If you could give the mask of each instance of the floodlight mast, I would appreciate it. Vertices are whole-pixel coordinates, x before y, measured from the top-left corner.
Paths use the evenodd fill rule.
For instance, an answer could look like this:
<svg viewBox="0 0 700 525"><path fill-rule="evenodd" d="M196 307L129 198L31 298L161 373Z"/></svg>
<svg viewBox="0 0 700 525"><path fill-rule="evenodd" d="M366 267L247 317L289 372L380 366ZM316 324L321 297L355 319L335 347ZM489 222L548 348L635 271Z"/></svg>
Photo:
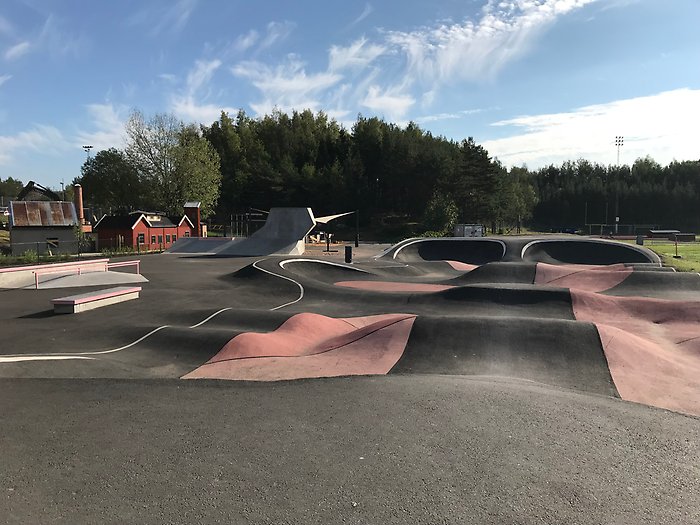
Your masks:
<svg viewBox="0 0 700 525"><path fill-rule="evenodd" d="M619 233L618 232L619 216L619 178L620 156L620 149L624 144L624 136L615 136L615 145L617 148L617 159L615 183L615 234Z"/></svg>
<svg viewBox="0 0 700 525"><path fill-rule="evenodd" d="M87 158L89 161L90 157L90 152L93 147L92 145L83 145L82 147L86 153L87 154Z"/></svg>
<svg viewBox="0 0 700 525"><path fill-rule="evenodd" d="M615 141L615 145L617 148L617 166L619 166L620 162L620 149L624 144L624 137L622 136L616 136Z"/></svg>

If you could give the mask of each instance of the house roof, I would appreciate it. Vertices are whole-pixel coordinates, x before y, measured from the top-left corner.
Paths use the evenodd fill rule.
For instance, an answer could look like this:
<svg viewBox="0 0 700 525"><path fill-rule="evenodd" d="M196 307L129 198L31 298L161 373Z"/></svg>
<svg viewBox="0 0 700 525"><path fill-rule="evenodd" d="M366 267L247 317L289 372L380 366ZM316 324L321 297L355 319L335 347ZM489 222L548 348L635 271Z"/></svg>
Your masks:
<svg viewBox="0 0 700 525"><path fill-rule="evenodd" d="M131 229L140 218L140 216L126 215L115 215L111 216L105 215L95 224L94 228L123 229Z"/></svg>
<svg viewBox="0 0 700 525"><path fill-rule="evenodd" d="M184 204L184 208L200 208L201 206L201 202L199 201L189 201Z"/></svg>
<svg viewBox="0 0 700 525"><path fill-rule="evenodd" d="M179 226L184 219L191 227L191 222L185 215L181 218L175 217L169 217L158 215L159 220L148 220L157 214L148 213L144 212L139 214L120 215L110 216L105 215L94 226L95 229L103 228L112 229L133 229L139 221L143 219L146 224L151 228L173 228Z"/></svg>
<svg viewBox="0 0 700 525"><path fill-rule="evenodd" d="M169 217L169 218L175 225L180 226L183 222L187 222L190 226L190 227L194 228L194 226L189 218L185 215L184 214L181 218L177 217Z"/></svg>
<svg viewBox="0 0 700 525"><path fill-rule="evenodd" d="M73 227L78 225L78 220L73 202L55 201L10 201L10 223L12 227Z"/></svg>

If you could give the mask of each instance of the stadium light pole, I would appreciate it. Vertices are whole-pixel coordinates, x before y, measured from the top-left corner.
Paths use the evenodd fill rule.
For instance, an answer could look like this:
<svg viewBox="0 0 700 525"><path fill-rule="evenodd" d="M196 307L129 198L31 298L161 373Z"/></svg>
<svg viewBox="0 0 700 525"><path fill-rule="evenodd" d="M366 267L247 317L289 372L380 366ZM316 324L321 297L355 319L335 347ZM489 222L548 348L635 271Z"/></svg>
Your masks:
<svg viewBox="0 0 700 525"><path fill-rule="evenodd" d="M615 188L615 234L619 233L618 232L619 216L619 180L620 158L620 149L624 144L624 136L615 136L615 145L617 149L617 163L616 167Z"/></svg>
<svg viewBox="0 0 700 525"><path fill-rule="evenodd" d="M87 154L87 158L89 161L90 157L90 152L93 147L92 145L83 145L82 147L86 153Z"/></svg>

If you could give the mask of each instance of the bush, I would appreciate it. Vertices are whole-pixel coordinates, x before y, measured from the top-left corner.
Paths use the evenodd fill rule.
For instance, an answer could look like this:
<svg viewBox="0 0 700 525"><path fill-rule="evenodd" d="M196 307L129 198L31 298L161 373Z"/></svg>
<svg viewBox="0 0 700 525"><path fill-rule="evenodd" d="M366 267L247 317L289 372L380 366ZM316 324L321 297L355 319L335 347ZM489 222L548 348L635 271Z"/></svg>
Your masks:
<svg viewBox="0 0 700 525"><path fill-rule="evenodd" d="M21 259L24 264L35 264L39 262L39 258L38 253L34 250L27 250L22 254Z"/></svg>

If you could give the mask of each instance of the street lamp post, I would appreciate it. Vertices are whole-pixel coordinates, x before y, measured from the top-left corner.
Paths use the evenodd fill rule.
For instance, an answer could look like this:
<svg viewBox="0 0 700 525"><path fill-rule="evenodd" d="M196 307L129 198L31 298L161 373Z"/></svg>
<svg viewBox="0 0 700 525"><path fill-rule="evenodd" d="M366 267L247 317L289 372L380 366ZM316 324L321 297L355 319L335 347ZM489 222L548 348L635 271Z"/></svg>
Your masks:
<svg viewBox="0 0 700 525"><path fill-rule="evenodd" d="M615 136L615 145L617 148L617 163L616 167L615 188L615 233L618 234L619 214L619 180L620 158L620 149L624 144L624 136Z"/></svg>

